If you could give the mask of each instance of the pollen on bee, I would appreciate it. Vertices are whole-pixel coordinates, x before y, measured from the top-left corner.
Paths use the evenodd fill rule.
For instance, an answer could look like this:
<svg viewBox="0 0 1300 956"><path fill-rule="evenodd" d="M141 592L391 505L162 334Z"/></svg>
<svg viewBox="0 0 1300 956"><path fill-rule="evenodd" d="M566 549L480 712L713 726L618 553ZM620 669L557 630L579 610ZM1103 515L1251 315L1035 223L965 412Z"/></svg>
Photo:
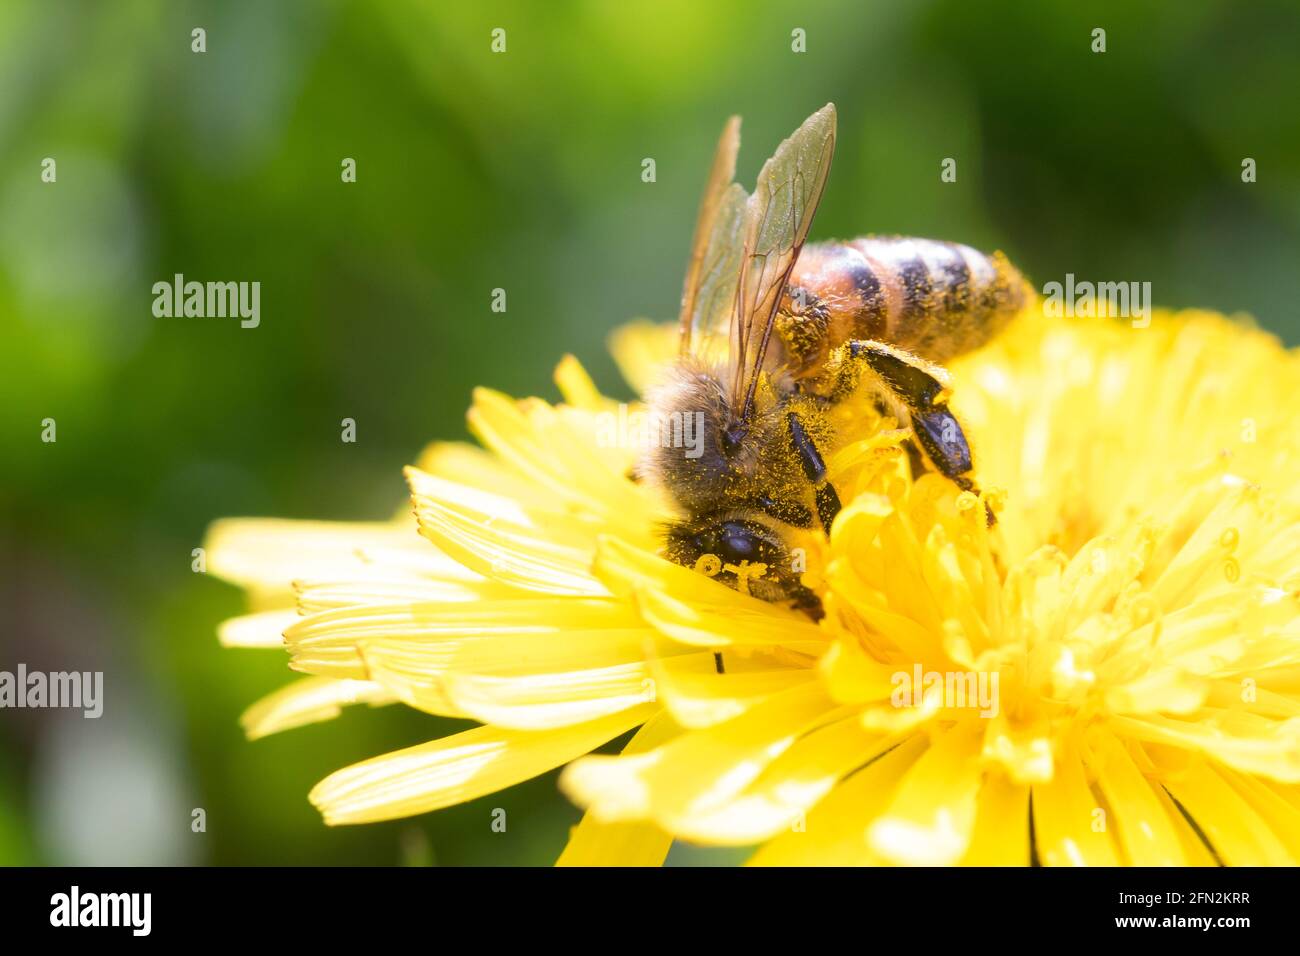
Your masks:
<svg viewBox="0 0 1300 956"><path fill-rule="evenodd" d="M725 565L726 569L735 572L737 579L737 587L744 594L750 594L749 585L749 577L763 577L767 570L767 564L760 562L751 563L746 560L742 560L739 565Z"/></svg>
<svg viewBox="0 0 1300 956"><path fill-rule="evenodd" d="M722 563L718 556L710 553L707 553L700 556L696 561L692 570L711 578L717 575L722 569Z"/></svg>
<svg viewBox="0 0 1300 956"><path fill-rule="evenodd" d="M725 563L715 554L705 553L696 560L693 566L693 570L706 576L712 578L724 571L734 574L736 578L736 587L741 593L750 594L749 585L751 578L760 578L766 575L769 566L765 563L742 560L737 564Z"/></svg>

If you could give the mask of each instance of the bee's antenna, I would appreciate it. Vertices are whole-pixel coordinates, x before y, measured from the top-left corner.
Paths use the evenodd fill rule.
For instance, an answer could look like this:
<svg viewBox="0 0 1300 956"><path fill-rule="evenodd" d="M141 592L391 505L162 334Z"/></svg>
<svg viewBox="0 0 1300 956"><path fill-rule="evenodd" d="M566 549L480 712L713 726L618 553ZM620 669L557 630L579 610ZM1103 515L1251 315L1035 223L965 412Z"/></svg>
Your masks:
<svg viewBox="0 0 1300 956"><path fill-rule="evenodd" d="M724 449L728 453L734 452L746 436L750 423L744 418L729 422L722 434L722 441Z"/></svg>

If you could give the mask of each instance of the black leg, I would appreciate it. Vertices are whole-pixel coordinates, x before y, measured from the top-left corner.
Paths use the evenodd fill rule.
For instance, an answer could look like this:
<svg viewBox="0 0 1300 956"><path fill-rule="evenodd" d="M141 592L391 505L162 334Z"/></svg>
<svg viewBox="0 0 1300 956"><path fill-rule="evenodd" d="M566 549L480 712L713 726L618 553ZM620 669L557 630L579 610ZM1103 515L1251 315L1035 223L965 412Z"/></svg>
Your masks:
<svg viewBox="0 0 1300 956"><path fill-rule="evenodd" d="M870 341L851 341L848 347L849 358L865 363L881 386L891 394L895 406L905 413L917 444L938 471L962 489L978 493L978 489L969 475L973 468L969 444L959 422L944 402L939 400L944 384L926 367L928 363L881 343ZM996 521L993 512L986 505L986 520L991 527ZM913 466L914 476L919 471Z"/></svg>
<svg viewBox="0 0 1300 956"><path fill-rule="evenodd" d="M793 608L805 612L813 621L819 621L826 615L820 598L809 588L799 585L792 593L794 599Z"/></svg>
<svg viewBox="0 0 1300 956"><path fill-rule="evenodd" d="M841 501L835 489L830 483L826 482L816 488L815 493L816 504L819 518L825 530L829 533L833 520L840 511L842 506Z"/></svg>
<svg viewBox="0 0 1300 956"><path fill-rule="evenodd" d="M827 480L827 471L823 458L797 416L792 411L786 414L792 444L801 461L806 477L814 488L818 516L825 530L829 533L832 522L841 509L841 503L838 495L834 488Z"/></svg>
<svg viewBox="0 0 1300 956"><path fill-rule="evenodd" d="M959 424L946 405L940 403L923 410L914 410L911 415L913 432L918 443L942 475L954 480L972 470L969 444Z"/></svg>

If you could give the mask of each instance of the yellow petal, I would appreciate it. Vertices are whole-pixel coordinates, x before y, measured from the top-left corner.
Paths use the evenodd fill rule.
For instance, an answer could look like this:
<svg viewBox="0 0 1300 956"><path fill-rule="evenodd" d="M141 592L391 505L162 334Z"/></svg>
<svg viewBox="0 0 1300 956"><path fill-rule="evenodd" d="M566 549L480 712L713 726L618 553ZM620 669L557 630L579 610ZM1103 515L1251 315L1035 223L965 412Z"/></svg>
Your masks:
<svg viewBox="0 0 1300 956"><path fill-rule="evenodd" d="M893 743L864 731L857 720L849 717L814 729L797 740L768 766L743 792L714 806L698 810L692 808L685 815L662 821L680 838L704 845L745 845L756 844L802 824L808 810L828 793L846 776L882 754Z"/></svg>
<svg viewBox="0 0 1300 956"><path fill-rule="evenodd" d="M390 703L396 699L393 694L381 685L369 681L351 680L339 680L323 677L310 677L295 682L263 698L245 711L240 720L249 739L256 739L284 730L330 719L339 715L342 706L355 703L378 705Z"/></svg>
<svg viewBox="0 0 1300 956"><path fill-rule="evenodd" d="M556 529L526 528L502 522L496 525L475 512L450 507L431 498L417 497L417 515L420 533L457 561L485 577L531 591L554 594L598 595L606 593L605 588L590 575L591 553L579 537L567 529L561 534Z"/></svg>
<svg viewBox="0 0 1300 956"><path fill-rule="evenodd" d="M643 705L584 724L542 732L511 730L484 726L368 760L331 774L310 791L310 799L330 825L364 823L413 815L460 803L505 788L566 763L642 723L653 713L653 705Z"/></svg>
<svg viewBox="0 0 1300 956"><path fill-rule="evenodd" d="M367 677L366 664L379 665L417 681L434 681L449 670L505 676L606 666L643 660L648 648L666 656L690 650L666 641L641 623L630 606L601 599L541 600L535 598L507 601L484 601L469 605L429 603L363 606L324 612L298 621L285 632L294 668L327 675Z"/></svg>
<svg viewBox="0 0 1300 956"><path fill-rule="evenodd" d="M661 866L671 847L674 837L653 824L642 822L601 823L589 811L571 831L568 843L555 866ZM680 733L680 729L661 712L647 721L632 738L622 752L626 755L645 752L666 742Z"/></svg>
<svg viewBox="0 0 1300 956"><path fill-rule="evenodd" d="M648 492L629 480L627 473L635 461L636 449L599 441L599 419L575 409L555 408L536 400L516 402L499 393L480 388L474 391L474 403L467 418L471 429L501 459L545 488L557 500L593 513L628 536L651 536Z"/></svg>
<svg viewBox="0 0 1300 956"><path fill-rule="evenodd" d="M833 644L819 662L819 668L831 696L839 702L861 704L889 701L895 687L894 676L898 668L885 665L867 654L853 635L845 634Z"/></svg>
<svg viewBox="0 0 1300 956"><path fill-rule="evenodd" d="M1291 801L1260 779L1219 767L1215 770L1237 793L1261 819L1293 861L1300 860L1300 806L1296 804L1300 797L1300 788L1290 787Z"/></svg>
<svg viewBox="0 0 1300 956"><path fill-rule="evenodd" d="M644 619L665 635L683 643L704 647L781 645L797 647L818 652L825 646L825 634L804 615L794 619L786 614L747 606L737 607L688 603L648 589L637 591L638 602Z"/></svg>
<svg viewBox="0 0 1300 956"><path fill-rule="evenodd" d="M651 663L657 699L680 726L695 729L711 726L731 719L771 696L795 685L815 679L813 671L808 667L755 670L729 670L719 674L713 655L692 655L688 654L664 661L657 659Z"/></svg>
<svg viewBox="0 0 1300 956"><path fill-rule="evenodd" d="M664 826L725 802L748 786L765 766L787 749L805 730L834 716L831 703L817 683L808 683L777 694L730 721L693 732L651 752L629 757L590 756L574 763L561 775L561 788L581 806L587 807L602 821L652 819Z"/></svg>
<svg viewBox="0 0 1300 956"><path fill-rule="evenodd" d="M623 325L610 336L609 343L610 351L624 378L638 394L644 395L655 384L665 368L676 359L678 329L675 323L654 323L646 319Z"/></svg>
<svg viewBox="0 0 1300 956"><path fill-rule="evenodd" d="M599 411L607 409L613 403L603 397L581 363L573 355L566 355L557 366L554 375L555 381L566 403L574 407L591 411Z"/></svg>
<svg viewBox="0 0 1300 956"><path fill-rule="evenodd" d="M1164 667L1108 689L1105 695L1106 708L1112 714L1189 714L1198 709L1205 701L1210 689L1210 683L1174 667Z"/></svg>
<svg viewBox="0 0 1300 956"><path fill-rule="evenodd" d="M226 620L218 627L218 638L221 646L231 648L284 648L283 631L301 619L295 610L271 610L246 615Z"/></svg>
<svg viewBox="0 0 1300 956"><path fill-rule="evenodd" d="M385 576L456 573L455 564L419 539L409 521L381 523L341 523L249 518L217 520L209 529L204 543L209 571L236 584L291 596L291 584L297 579L344 579L381 571Z"/></svg>
<svg viewBox="0 0 1300 956"><path fill-rule="evenodd" d="M749 865L764 866L881 866L887 862L872 850L866 837L866 827L891 801L903 776L926 747L927 735L919 734L890 750L839 784L809 812L803 826L796 827L766 842L749 861Z"/></svg>
<svg viewBox="0 0 1300 956"><path fill-rule="evenodd" d="M1210 846L1201 834L1197 832L1163 787L1161 786L1155 789L1156 796L1177 834L1182 851L1190 866L1199 867L1216 867L1224 865L1222 860Z"/></svg>
<svg viewBox="0 0 1300 956"><path fill-rule="evenodd" d="M1279 841L1266 821L1223 778L1206 760L1195 760L1188 768L1167 780L1165 786L1200 828L1224 862L1231 866L1293 866L1298 862Z"/></svg>
<svg viewBox="0 0 1300 956"><path fill-rule="evenodd" d="M1220 542L1225 533L1240 535L1239 527L1256 525L1260 507L1257 489L1241 484L1224 484L1222 496L1211 513L1197 525L1193 533L1153 584L1151 590L1159 606L1173 608L1185 603L1195 587L1224 581L1223 568L1227 554Z"/></svg>
<svg viewBox="0 0 1300 956"><path fill-rule="evenodd" d="M889 808L868 828L867 836L874 851L892 862L908 865L939 866L954 864L964 856L969 845L976 814L976 800L981 781L979 758L981 728L968 721L938 735L926 753L919 758L903 779Z"/></svg>
<svg viewBox="0 0 1300 956"><path fill-rule="evenodd" d="M498 458L482 448L466 442L435 442L425 448L419 457L415 467L420 471L492 493L498 496L516 501L528 507L554 507L554 499L526 476L504 465Z"/></svg>
<svg viewBox="0 0 1300 956"><path fill-rule="evenodd" d="M1087 785L1078 749L1067 745L1056 761L1052 779L1045 783L1035 784L1032 789L1032 805L1036 844L1039 858L1044 866L1115 866L1120 862L1110 835L1111 825L1104 810Z"/></svg>
<svg viewBox="0 0 1300 956"><path fill-rule="evenodd" d="M1245 713L1237 713L1230 716L1246 732L1235 733L1221 721L1175 719L1153 714L1139 718L1119 716L1112 719L1112 725L1119 733L1137 740L1168 745L1205 753L1240 771L1256 774L1287 783L1300 783L1300 717L1282 721L1270 721Z"/></svg>
<svg viewBox="0 0 1300 956"><path fill-rule="evenodd" d="M1124 746L1108 731L1100 731L1089 741L1092 752L1090 764L1113 819L1108 822L1118 830L1119 842L1129 865L1146 866L1183 866L1188 862L1173 822L1158 798L1152 785L1142 774Z"/></svg>
<svg viewBox="0 0 1300 956"><path fill-rule="evenodd" d="M428 578L405 580L376 580L372 579L337 581L297 581L298 614L306 616L334 609L401 603L464 603L499 600L527 596L528 592L489 580L465 569L466 581Z"/></svg>
<svg viewBox="0 0 1300 956"><path fill-rule="evenodd" d="M418 508L419 499L424 498L484 520L506 523L522 528L535 528L536 524L530 514L537 506L530 507L516 497L409 466L403 472Z"/></svg>
<svg viewBox="0 0 1300 956"><path fill-rule="evenodd" d="M442 689L452 707L467 717L499 727L529 730L545 730L581 723L654 701L655 685L646 662L638 662L563 672L551 672L509 677L450 672L441 677Z"/></svg>
<svg viewBox="0 0 1300 956"><path fill-rule="evenodd" d="M988 773L979 791L976 802L976 816L969 847L961 862L966 866L1029 866L1031 861L1029 814L1030 786L1015 781L1001 773Z"/></svg>

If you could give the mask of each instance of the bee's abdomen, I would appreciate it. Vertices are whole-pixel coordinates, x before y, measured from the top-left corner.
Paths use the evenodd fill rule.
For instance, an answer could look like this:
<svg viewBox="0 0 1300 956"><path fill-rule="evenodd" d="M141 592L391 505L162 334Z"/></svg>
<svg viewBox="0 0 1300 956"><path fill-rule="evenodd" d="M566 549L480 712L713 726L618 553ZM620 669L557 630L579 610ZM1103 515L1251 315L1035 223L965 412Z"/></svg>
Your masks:
<svg viewBox="0 0 1300 956"><path fill-rule="evenodd" d="M927 359L940 362L984 344L1008 323L1032 295L1025 279L1000 252L988 255L961 244L903 237L865 237L842 243L812 244L803 249L788 286L793 308L821 327L822 347L818 356L792 342L792 363L807 371L832 348L853 339L875 339L913 351Z"/></svg>

